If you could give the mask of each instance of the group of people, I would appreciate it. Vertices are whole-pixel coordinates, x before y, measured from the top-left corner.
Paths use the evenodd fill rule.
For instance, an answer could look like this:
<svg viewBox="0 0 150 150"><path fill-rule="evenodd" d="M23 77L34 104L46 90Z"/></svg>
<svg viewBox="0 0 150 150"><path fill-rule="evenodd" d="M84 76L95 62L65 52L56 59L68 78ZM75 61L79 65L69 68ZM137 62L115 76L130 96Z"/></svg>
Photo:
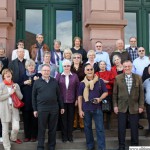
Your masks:
<svg viewBox="0 0 150 150"><path fill-rule="evenodd" d="M124 50L124 42L120 39L116 41L116 50L114 50L110 56L107 52L103 50L103 45L101 41L97 41L95 44L95 49L87 51L83 49L80 37L75 37L73 42L74 46L61 51L61 42L57 40L54 40L54 49L50 50L47 44L44 43L44 38L42 34L36 34L36 43L32 45L30 50L24 49L24 40L19 40L17 44L17 49L12 51L12 61L8 63L8 59L5 55L5 49L0 47L0 122L0 141L3 141L4 150L11 150L10 140L21 145L22 141L16 137L19 130L19 110L13 106L13 101L11 95L15 92L18 97L26 104L21 108L24 125L24 142L35 142L38 138L38 143L37 150L44 150L45 133L48 124L48 150L55 150L56 140L56 131L59 125L61 129L62 137L62 142L73 142L73 130L79 128L85 132L87 150L95 150L94 139L92 132L92 118L94 119L96 130L98 150L106 150L103 115L102 106L101 101L106 98L111 104L111 110L106 113L107 122L106 126L107 130L111 128L110 123L111 113L114 111L118 116L118 128L119 150L125 150L125 130L129 120L131 131L131 145L138 146L138 128L143 128L139 123L139 114L143 112L144 106L144 93L149 127L147 136L150 136L150 101L149 90L150 68L150 62L149 57L145 55L145 49L142 47L137 47L137 41L136 37L132 37L129 39L130 47ZM12 130L10 139L9 141L9 122L12 122Z"/></svg>

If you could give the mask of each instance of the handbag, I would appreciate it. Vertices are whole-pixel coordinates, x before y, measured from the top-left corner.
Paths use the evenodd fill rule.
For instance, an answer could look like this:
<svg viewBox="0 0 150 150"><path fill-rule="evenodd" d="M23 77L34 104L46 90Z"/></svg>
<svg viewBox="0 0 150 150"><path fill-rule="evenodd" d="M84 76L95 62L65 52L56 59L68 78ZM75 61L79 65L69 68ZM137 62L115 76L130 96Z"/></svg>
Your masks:
<svg viewBox="0 0 150 150"><path fill-rule="evenodd" d="M103 99L102 102L102 111L105 112L110 112L111 110L111 104L109 100L105 99Z"/></svg>
<svg viewBox="0 0 150 150"><path fill-rule="evenodd" d="M14 107L19 109L20 108L24 106L24 103L20 100L15 92L12 94L11 93L12 102L13 100L13 105Z"/></svg>
<svg viewBox="0 0 150 150"><path fill-rule="evenodd" d="M104 99L102 101L102 111L105 112L111 112L112 107L111 106L111 100L109 95ZM101 90L101 85L100 80L99 78L99 86ZM101 94L102 94L102 93L101 92Z"/></svg>

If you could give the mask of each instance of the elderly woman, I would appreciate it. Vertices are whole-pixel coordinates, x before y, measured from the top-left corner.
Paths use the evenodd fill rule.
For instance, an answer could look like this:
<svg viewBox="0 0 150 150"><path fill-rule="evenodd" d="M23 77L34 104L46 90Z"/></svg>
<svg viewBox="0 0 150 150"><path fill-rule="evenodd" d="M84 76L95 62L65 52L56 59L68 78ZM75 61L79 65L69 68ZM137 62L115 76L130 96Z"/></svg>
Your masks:
<svg viewBox="0 0 150 150"><path fill-rule="evenodd" d="M43 57L43 63L42 64L38 66L38 73L42 74L41 73L41 69L44 64L46 64L50 65L50 75L51 77L55 77L57 73L57 65L52 63L51 60L51 53L49 51L45 51L43 55L44 59ZM41 75L40 74L40 76L41 76Z"/></svg>
<svg viewBox="0 0 150 150"><path fill-rule="evenodd" d="M12 71L9 69L4 69L2 72L2 77L3 81L4 82L0 83L0 117L2 124L2 129L3 145L5 150L9 150L11 149L10 140L17 143L17 144L21 144L22 143L18 138L17 140L17 136L19 129L19 123L20 119L19 114L19 110L13 106L13 101L11 97L11 93L12 94L15 92L19 99L22 99L23 97L18 84L14 83L13 84L12 77ZM12 122L12 129L10 139L9 141L9 123Z"/></svg>
<svg viewBox="0 0 150 150"><path fill-rule="evenodd" d="M94 72L95 74L98 70L99 71L98 63L94 61L96 60L94 60L96 56L96 55L94 50L89 50L87 54L88 62L87 60L86 64L88 63L94 68Z"/></svg>
<svg viewBox="0 0 150 150"><path fill-rule="evenodd" d="M65 114L61 115L62 125L62 140L63 142L67 142L68 141L73 142L73 134L72 136L73 127L74 115L75 103L77 103L78 95L78 90L79 80L76 74L72 73L71 70L71 63L69 60L65 60L62 62L63 68L63 73L59 74L56 76L56 80L58 81L60 89L60 94L64 103Z"/></svg>
<svg viewBox="0 0 150 150"><path fill-rule="evenodd" d="M84 64L87 60L87 55L86 51L82 48L81 44L82 42L80 37L74 37L73 44L74 42L74 46L75 47L71 48L72 53L80 53L82 56L82 60Z"/></svg>
<svg viewBox="0 0 150 150"><path fill-rule="evenodd" d="M68 48L64 50L63 55L63 59L66 59L71 61L72 55L72 51ZM64 61L60 61L59 64L59 73L62 73L63 72L63 68L62 63Z"/></svg>
<svg viewBox="0 0 150 150"><path fill-rule="evenodd" d="M111 71L107 71L106 68L107 65L105 61L100 61L99 64L100 71L95 73L97 74L96 75L103 80L106 85L106 87L108 91L108 97L107 95L106 100L109 100L110 102L112 107L112 96L113 84L115 76L113 75ZM109 112L107 112L107 129L111 128L110 127L110 121L111 111Z"/></svg>
<svg viewBox="0 0 150 150"><path fill-rule="evenodd" d="M35 62L33 60L29 59L30 60L27 60L25 64L26 72L24 76L22 78L22 83L21 87L23 96L23 101L25 105L24 106L22 109L23 118L24 126L24 131L25 137L24 142L30 142L28 141L35 142L37 138L37 127L38 121L37 123L37 118L35 118L33 114L32 101L32 90L34 81L38 79L39 78L38 75L35 70Z"/></svg>
<svg viewBox="0 0 150 150"><path fill-rule="evenodd" d="M2 70L9 67L8 66L9 61L7 57L6 58L6 53L5 48L1 47L0 48L0 61L2 61L3 65L3 66Z"/></svg>
<svg viewBox="0 0 150 150"><path fill-rule="evenodd" d="M74 53L72 56L72 62L71 71L72 73L76 73L78 77L80 82L83 80L85 76L83 67L82 62L82 55L79 53ZM81 130L82 131L84 127L83 118L81 118L79 117L77 103L75 103L75 109L74 120L74 124L73 126L75 130L78 126L78 124L79 122L79 126Z"/></svg>
<svg viewBox="0 0 150 150"><path fill-rule="evenodd" d="M113 76L117 76L119 74L123 73L123 65L121 63L121 57L118 55L114 55L112 61L114 65L111 69L111 72L115 75Z"/></svg>

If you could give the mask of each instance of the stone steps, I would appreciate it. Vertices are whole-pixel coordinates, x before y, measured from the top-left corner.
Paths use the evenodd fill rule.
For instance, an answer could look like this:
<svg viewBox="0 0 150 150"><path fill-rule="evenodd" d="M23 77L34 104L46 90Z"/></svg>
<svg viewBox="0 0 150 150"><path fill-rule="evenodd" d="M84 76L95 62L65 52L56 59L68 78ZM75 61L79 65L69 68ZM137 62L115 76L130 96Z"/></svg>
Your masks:
<svg viewBox="0 0 150 150"><path fill-rule="evenodd" d="M61 132L59 131L57 131L56 140L56 150L86 150L86 142L84 132L82 132L79 130L75 130L73 133L74 142L73 143L67 142L68 143L63 143L61 140ZM117 120L117 116L113 114L112 116L110 130L105 129L106 141L106 150L117 150L118 146L118 139ZM139 130L139 138L140 146L150 146L150 138L145 136L146 133L148 128L148 124L147 119L140 119L140 124L144 126L144 128L143 130ZM34 142L27 142L29 143L24 143L19 145L11 142L12 148L11 150L36 150L37 144L37 142L33 143ZM130 144L130 129L127 129L126 132L126 150L130 149L128 148ZM21 130L19 131L18 138L23 140L24 139L23 122L20 122ZM93 134L95 138L95 142L96 140L96 133L94 123L93 124ZM46 138L45 143L45 150L46 150L47 146L47 131L45 137ZM0 145L0 150L3 150L3 146L1 142ZM104 124L106 127L106 123L104 118ZM95 150L97 150L96 148Z"/></svg>
<svg viewBox="0 0 150 150"><path fill-rule="evenodd" d="M57 139L56 150L86 150L86 147L85 138L77 138L79 139L74 139L74 142L72 143L68 142L66 143L62 143L61 139ZM19 144L19 145L14 143L10 144L12 145L12 150L36 150L37 144L37 142L33 143L34 142L29 142L27 143ZM106 137L106 149L109 150L117 150L118 146L118 138L116 137ZM140 146L150 146L150 138L149 138L143 136L139 136L140 142ZM127 137L126 140L126 144L127 150L130 144L130 137ZM3 147L1 143L0 146L0 150L3 150ZM45 144L45 147L47 147L47 144ZM47 143L47 140L44 142Z"/></svg>

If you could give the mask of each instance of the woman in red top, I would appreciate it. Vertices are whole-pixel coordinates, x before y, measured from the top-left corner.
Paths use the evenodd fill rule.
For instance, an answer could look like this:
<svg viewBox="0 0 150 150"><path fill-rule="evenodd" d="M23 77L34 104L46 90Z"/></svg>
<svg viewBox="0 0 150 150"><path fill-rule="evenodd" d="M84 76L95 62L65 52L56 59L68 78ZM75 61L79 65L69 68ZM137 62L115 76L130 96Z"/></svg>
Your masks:
<svg viewBox="0 0 150 150"><path fill-rule="evenodd" d="M106 68L107 65L105 61L100 61L99 64L100 71L95 73L99 78L103 79L103 80L106 85L106 87L108 91L108 96L105 98L111 102L111 106L112 104L112 94L113 84L115 76L114 75L111 71L107 71ZM106 115L107 119L107 129L111 128L110 127L110 121L111 111L109 112L107 112L107 117Z"/></svg>

